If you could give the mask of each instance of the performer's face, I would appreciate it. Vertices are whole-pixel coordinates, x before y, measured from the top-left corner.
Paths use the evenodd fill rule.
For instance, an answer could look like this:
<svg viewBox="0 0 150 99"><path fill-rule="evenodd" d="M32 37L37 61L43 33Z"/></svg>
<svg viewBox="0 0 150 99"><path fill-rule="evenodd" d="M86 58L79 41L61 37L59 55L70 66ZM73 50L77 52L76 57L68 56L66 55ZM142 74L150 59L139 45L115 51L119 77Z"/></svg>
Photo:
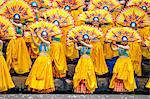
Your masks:
<svg viewBox="0 0 150 99"><path fill-rule="evenodd" d="M124 41L120 43L125 46L129 44L128 43L127 41Z"/></svg>
<svg viewBox="0 0 150 99"><path fill-rule="evenodd" d="M48 36L47 35L43 35L45 36L42 36L44 40L48 40Z"/></svg>
<svg viewBox="0 0 150 99"><path fill-rule="evenodd" d="M14 19L15 24L16 23L20 23L20 20L18 19Z"/></svg>
<svg viewBox="0 0 150 99"><path fill-rule="evenodd" d="M89 43L89 39L84 39L85 44L86 43Z"/></svg>
<svg viewBox="0 0 150 99"><path fill-rule="evenodd" d="M95 27L99 27L99 22L97 21L92 21L92 25L97 26Z"/></svg>

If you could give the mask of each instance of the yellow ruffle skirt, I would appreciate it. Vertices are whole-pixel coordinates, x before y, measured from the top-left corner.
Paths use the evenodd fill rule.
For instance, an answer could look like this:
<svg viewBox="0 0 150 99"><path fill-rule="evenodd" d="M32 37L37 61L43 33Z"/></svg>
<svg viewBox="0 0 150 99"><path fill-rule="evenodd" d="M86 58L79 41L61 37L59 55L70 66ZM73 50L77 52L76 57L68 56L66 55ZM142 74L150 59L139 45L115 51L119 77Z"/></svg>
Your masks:
<svg viewBox="0 0 150 99"><path fill-rule="evenodd" d="M91 56L95 67L95 71L97 75L102 75L107 73L108 71L108 67L107 67L104 55L103 48L101 44L101 42L94 42L92 43L93 47L91 51Z"/></svg>
<svg viewBox="0 0 150 99"><path fill-rule="evenodd" d="M118 80L122 80L124 84L124 88L128 91L134 91L136 88L136 83L134 77L134 71L131 60L129 57L119 57L121 58L117 58L119 59L117 60L113 70L113 76L110 82L109 88L115 89L113 88L117 87L115 85L116 77Z"/></svg>
<svg viewBox="0 0 150 99"><path fill-rule="evenodd" d="M142 52L140 43L134 42L133 43L129 43L130 48L129 53L129 55L131 59L134 69L135 73L139 76L143 75L142 74L141 66L142 58Z"/></svg>
<svg viewBox="0 0 150 99"><path fill-rule="evenodd" d="M12 68L14 69L16 73L21 74L23 74L29 72L29 70L31 67L32 62L31 61L30 56L28 52L28 49L26 45L25 40L21 37L18 38L10 40L10 41L8 45L6 55L7 53L7 61L6 61L9 68L9 69Z"/></svg>
<svg viewBox="0 0 150 99"><path fill-rule="evenodd" d="M94 65L91 58L89 57L91 56L83 55L79 60L77 65L75 69L75 73L73 79L73 86L75 91L77 87L78 88L79 85L80 87L80 83L83 79L85 81L85 85L88 90L92 93L94 92L97 87L97 83L95 73Z"/></svg>
<svg viewBox="0 0 150 99"><path fill-rule="evenodd" d="M66 76L66 72L68 69L66 59L64 50L63 46L61 42L52 42L51 47L51 53L50 53L52 60L53 69L53 73L54 77L61 78Z"/></svg>
<svg viewBox="0 0 150 99"><path fill-rule="evenodd" d="M73 43L67 46L67 51L66 56L72 60L79 57L79 54L77 49L76 51L74 44Z"/></svg>
<svg viewBox="0 0 150 99"><path fill-rule="evenodd" d="M7 66L6 62L3 56L1 54L0 56L0 92L6 91L11 88L14 88L15 86L12 80L11 76L9 72L9 70Z"/></svg>
<svg viewBox="0 0 150 99"><path fill-rule="evenodd" d="M150 88L150 80L149 78L147 85L146 83L146 88Z"/></svg>
<svg viewBox="0 0 150 99"><path fill-rule="evenodd" d="M41 93L46 93L53 92L55 89L53 76L52 69L52 65L50 57L45 55L46 56L42 55L44 56L38 56L38 57L35 62L27 79L25 84L28 86L29 90Z"/></svg>

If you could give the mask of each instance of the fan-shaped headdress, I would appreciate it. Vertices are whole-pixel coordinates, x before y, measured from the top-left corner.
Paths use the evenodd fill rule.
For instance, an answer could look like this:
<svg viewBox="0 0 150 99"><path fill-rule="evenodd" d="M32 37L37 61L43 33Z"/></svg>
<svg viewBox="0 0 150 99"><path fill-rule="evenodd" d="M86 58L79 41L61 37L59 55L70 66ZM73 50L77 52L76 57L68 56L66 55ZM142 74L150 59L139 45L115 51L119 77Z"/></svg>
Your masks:
<svg viewBox="0 0 150 99"><path fill-rule="evenodd" d="M123 26L135 28L136 27L145 27L149 25L150 25L150 21L148 16L146 12L137 6L132 6L128 7L122 10L120 14L117 16L116 23Z"/></svg>
<svg viewBox="0 0 150 99"><path fill-rule="evenodd" d="M139 35L134 29L126 27L117 27L110 29L106 35L105 39L107 39L105 40L110 42L113 41L119 41L117 42L126 41L131 42L132 40L132 42L136 41L137 42L141 41L141 37Z"/></svg>

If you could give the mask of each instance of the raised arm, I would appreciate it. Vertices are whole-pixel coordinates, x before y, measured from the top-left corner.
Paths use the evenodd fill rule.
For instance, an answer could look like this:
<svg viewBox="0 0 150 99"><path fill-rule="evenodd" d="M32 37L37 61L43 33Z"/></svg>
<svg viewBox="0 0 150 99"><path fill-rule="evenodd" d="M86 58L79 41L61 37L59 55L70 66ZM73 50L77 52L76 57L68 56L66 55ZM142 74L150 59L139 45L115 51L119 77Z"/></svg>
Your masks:
<svg viewBox="0 0 150 99"><path fill-rule="evenodd" d="M125 46L117 44L117 46L124 49L129 50L131 48L127 45Z"/></svg>
<svg viewBox="0 0 150 99"><path fill-rule="evenodd" d="M81 47L78 46L76 42L75 41L74 47L75 45L75 49L80 50L81 50Z"/></svg>
<svg viewBox="0 0 150 99"><path fill-rule="evenodd" d="M80 41L81 44L89 48L92 48L93 46L82 41Z"/></svg>
<svg viewBox="0 0 150 99"><path fill-rule="evenodd" d="M116 43L112 42L110 45L112 50L115 50L113 51L120 49L118 48Z"/></svg>
<svg viewBox="0 0 150 99"><path fill-rule="evenodd" d="M49 46L50 44L50 42L45 40L39 35L37 33L37 35L41 41L45 43Z"/></svg>
<svg viewBox="0 0 150 99"><path fill-rule="evenodd" d="M32 33L31 32L31 37L34 44L38 47L41 45L35 41Z"/></svg>
<svg viewBox="0 0 150 99"><path fill-rule="evenodd" d="M17 26L22 28L24 26L20 23L15 23L12 19L10 20L13 25Z"/></svg>

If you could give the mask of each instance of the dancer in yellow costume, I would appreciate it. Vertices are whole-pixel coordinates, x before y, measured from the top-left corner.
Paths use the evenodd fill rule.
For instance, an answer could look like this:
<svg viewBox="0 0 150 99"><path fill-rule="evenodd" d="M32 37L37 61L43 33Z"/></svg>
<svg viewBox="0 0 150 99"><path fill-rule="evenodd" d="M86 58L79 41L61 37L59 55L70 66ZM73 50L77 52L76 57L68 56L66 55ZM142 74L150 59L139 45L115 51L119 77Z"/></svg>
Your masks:
<svg viewBox="0 0 150 99"><path fill-rule="evenodd" d="M7 90L15 87L15 86L13 82L10 74L9 71L8 67L5 60L3 56L2 47L3 49L3 43L1 39L0 42L0 61L1 59L0 66L0 92L9 91Z"/></svg>
<svg viewBox="0 0 150 99"><path fill-rule="evenodd" d="M88 29L89 28L84 28L87 29L87 32L86 30L78 32L72 32L78 28L78 27L73 30L71 30L68 36L68 38L70 38L74 43L75 41L75 48L80 51L81 56L75 69L75 73L73 78L73 82L74 92L77 93L93 93L97 87L96 77L95 72L96 66L94 66L93 60L91 56L90 57L91 51L91 50L94 46L93 47L90 43L90 39L94 38L94 37L91 37L95 35L95 38L98 37L101 35L99 32L94 32L92 36L92 32L88 31ZM77 43L81 43L81 46L78 46ZM91 38L89 36L90 34Z"/></svg>
<svg viewBox="0 0 150 99"><path fill-rule="evenodd" d="M14 88L15 86L13 82L10 74L9 71L7 64L3 56L3 51L2 53L3 46L3 42L4 41L0 40L0 92L4 92L9 90L8 89ZM1 25L0 34L0 38L4 40L13 38L14 35L15 37L15 31L13 26L9 20L4 17L0 16L0 27Z"/></svg>
<svg viewBox="0 0 150 99"><path fill-rule="evenodd" d="M69 29L70 30L73 26L74 28L74 21L72 16L68 12L64 10L59 8L54 8L56 9L51 9L45 12L44 11L44 16L46 20L47 21L53 23L61 28L63 35L61 38L61 42L63 45L65 53L66 56L72 59L76 58L77 54L76 55L77 51L76 53L72 55L71 53L72 49L72 45L71 47L69 46L65 46L67 45L66 41L66 37Z"/></svg>
<svg viewBox="0 0 150 99"><path fill-rule="evenodd" d="M107 10L107 11L111 12L112 16L113 14L113 16L115 20L118 13L119 13L122 7L120 3L119 4L118 0L92 0L89 6L89 10L103 9Z"/></svg>
<svg viewBox="0 0 150 99"><path fill-rule="evenodd" d="M131 6L136 5L138 6L147 12L148 15L150 15L150 0L130 0L127 4L127 6ZM149 26L145 26L141 28L137 28L139 29L137 30L140 34L140 36L141 36L143 41L145 41L150 34L150 23ZM148 47L142 47L142 52L143 56L149 59L150 59L150 54L147 48ZM146 13L145 15L147 16Z"/></svg>
<svg viewBox="0 0 150 99"><path fill-rule="evenodd" d="M128 53L128 51L130 48L128 44L128 42L133 41L140 40L140 36L137 33L137 32L129 28L123 28L119 27L121 28L112 28L106 35L106 40L107 40L111 42L112 42L112 46L113 50L118 50L119 54L119 58L117 60L113 69L113 76L110 82L109 88L113 89L114 91L119 92L134 91L136 89L136 85L134 77L134 71L132 63ZM116 42L120 42L122 44L116 44Z"/></svg>
<svg viewBox="0 0 150 99"><path fill-rule="evenodd" d="M42 22L35 23L30 26L28 26L32 29L31 31L35 30L35 32L40 40L41 40L41 42L40 44L36 42L32 35L33 42L39 47L39 51L40 51L39 55L35 62L29 75L26 81L26 84L31 91L41 93L47 93L55 91L55 89L53 75L52 58L51 59L50 54L52 47L50 44L49 40L51 39L51 36L53 36L58 33L60 33L60 32L59 28L54 25L53 24L41 21ZM48 30L49 32L49 33L47 32ZM41 37L40 35L41 32Z"/></svg>
<svg viewBox="0 0 150 99"><path fill-rule="evenodd" d="M11 0L13 1L8 1L4 3L1 9L1 10L0 14L3 15L9 19L15 27L16 31L16 37L15 39L11 39L8 45L6 55L7 53L7 62L9 69L12 68L14 69L16 73L21 74L28 73L31 66L31 62L27 47L24 38L23 40L24 27L23 23L24 23L30 18L32 18L33 14L29 7L27 3L21 0Z"/></svg>
<svg viewBox="0 0 150 99"><path fill-rule="evenodd" d="M116 22L117 26L130 27L136 30L137 30L138 33L139 31L139 29L143 28L148 26L150 21L149 22L149 18L147 14L142 9L137 6L130 6L128 7L121 11L121 12L117 17ZM142 75L141 70L141 64L142 56L141 43L139 42L131 42L129 43L130 49L129 55L132 61L133 66L134 66L135 73L139 76L141 76ZM146 32L144 33L143 31L142 35L139 36L141 36L145 34L146 34ZM141 34L140 32L139 34Z"/></svg>
<svg viewBox="0 0 150 99"><path fill-rule="evenodd" d="M78 25L85 24L89 24L95 27L100 28L101 28L104 34L105 35L109 29L111 29L114 25L114 21L112 15L107 11L103 9L99 9L101 10L90 11L82 12L84 13L80 14L77 21ZM103 47L104 45L104 54L106 59L110 59L115 56L117 55L117 54L113 52L110 46L110 43L104 42L104 38L100 38L102 39L100 40Z"/></svg>
<svg viewBox="0 0 150 99"><path fill-rule="evenodd" d="M104 55L103 50L103 49L102 45L100 41L103 35L103 33L97 28L86 25L80 25L82 26L77 26L71 30L68 34L69 35L76 33L75 34L87 32L91 35L88 36L91 36L93 39L90 40L90 44L93 46L90 52L90 55L94 65L96 74L98 75L102 75L107 73L108 72L108 68L106 64ZM95 34L97 35L94 35Z"/></svg>
<svg viewBox="0 0 150 99"><path fill-rule="evenodd" d="M66 59L64 51L63 45L60 41L62 34L60 36L60 31L59 27L58 30L55 28L53 28L54 27L55 25L53 27L47 27L47 29L50 28L52 28L51 30L49 31L53 33L53 34L57 34L50 37L52 38L50 39L51 43L51 53L49 53L51 57L53 68L53 73L54 77L61 78L65 77L66 76L66 72L68 69L66 61ZM41 21L41 22L36 23L30 26L33 28L39 27L38 28L46 26L44 27L48 26L46 25L48 22Z"/></svg>
<svg viewBox="0 0 150 99"><path fill-rule="evenodd" d="M58 5L58 8L59 6L62 10L63 9L67 11L72 15L73 19L74 21L75 19L75 23L76 22L78 15L83 12L83 10L85 2L82 0L56 0L56 1ZM76 26L76 23L75 24Z"/></svg>

